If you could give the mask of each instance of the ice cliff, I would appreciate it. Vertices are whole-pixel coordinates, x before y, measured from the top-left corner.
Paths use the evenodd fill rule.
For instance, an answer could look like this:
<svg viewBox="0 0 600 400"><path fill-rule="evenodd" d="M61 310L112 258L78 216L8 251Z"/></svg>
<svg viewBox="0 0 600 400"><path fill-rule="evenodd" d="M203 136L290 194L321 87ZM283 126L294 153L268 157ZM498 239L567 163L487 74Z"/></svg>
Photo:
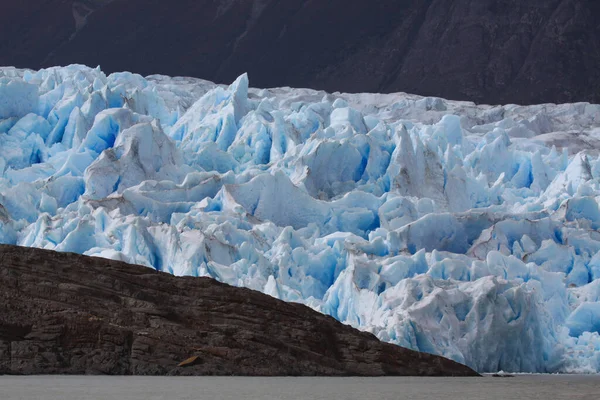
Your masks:
<svg viewBox="0 0 600 400"><path fill-rule="evenodd" d="M249 287L287 301L299 302L399 345L452 358L480 371L563 372L600 372L600 105L578 104L527 106L484 106L402 94L334 94L302 89L249 89L246 74L227 87L196 79L118 73L107 76L99 69L71 66L37 71L0 68L0 242L110 258L140 264L178 275L209 276L233 285Z"/></svg>

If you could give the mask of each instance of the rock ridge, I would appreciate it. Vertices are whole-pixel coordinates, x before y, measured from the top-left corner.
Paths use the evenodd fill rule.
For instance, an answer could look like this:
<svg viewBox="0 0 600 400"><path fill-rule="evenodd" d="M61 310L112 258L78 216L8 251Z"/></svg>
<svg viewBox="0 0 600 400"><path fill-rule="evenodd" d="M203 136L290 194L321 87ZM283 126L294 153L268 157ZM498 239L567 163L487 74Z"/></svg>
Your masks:
<svg viewBox="0 0 600 400"><path fill-rule="evenodd" d="M89 374L148 375L348 375L371 376L393 375L450 376L476 376L475 372L467 367L442 357L417 352L377 340L375 336L352 328L300 304L287 303L255 291L225 285L209 278L177 277L148 268L105 259L31 248L0 245L0 374Z"/></svg>

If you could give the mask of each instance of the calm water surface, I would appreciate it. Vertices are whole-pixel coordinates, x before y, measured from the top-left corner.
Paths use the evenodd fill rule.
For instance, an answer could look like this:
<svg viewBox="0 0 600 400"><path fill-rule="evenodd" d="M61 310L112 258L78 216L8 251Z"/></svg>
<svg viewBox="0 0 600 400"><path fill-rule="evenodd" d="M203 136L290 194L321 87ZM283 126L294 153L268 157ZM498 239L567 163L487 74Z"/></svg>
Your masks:
<svg viewBox="0 0 600 400"><path fill-rule="evenodd" d="M600 400L600 376L551 376L535 375L510 378L485 377L481 378L259 378L225 377L61 377L53 376L19 377L0 376L0 400L103 400L107 399L130 400L243 400L247 399L274 400L366 400L431 399L456 400L483 399L487 400L502 399L532 400L575 399Z"/></svg>

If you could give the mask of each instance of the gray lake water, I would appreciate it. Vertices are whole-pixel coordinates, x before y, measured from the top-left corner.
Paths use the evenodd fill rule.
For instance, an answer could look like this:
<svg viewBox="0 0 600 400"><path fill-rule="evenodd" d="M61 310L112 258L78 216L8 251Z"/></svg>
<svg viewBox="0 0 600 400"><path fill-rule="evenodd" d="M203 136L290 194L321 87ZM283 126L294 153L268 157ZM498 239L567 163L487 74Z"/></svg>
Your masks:
<svg viewBox="0 0 600 400"><path fill-rule="evenodd" d="M565 376L532 375L510 378L411 378L266 378L220 377L94 377L41 376L27 377L0 376L0 400L103 400L107 399L130 400L232 400L258 399L263 400L370 400L429 399L458 400L483 399L487 400L502 399L533 400L575 399L600 400L600 376Z"/></svg>

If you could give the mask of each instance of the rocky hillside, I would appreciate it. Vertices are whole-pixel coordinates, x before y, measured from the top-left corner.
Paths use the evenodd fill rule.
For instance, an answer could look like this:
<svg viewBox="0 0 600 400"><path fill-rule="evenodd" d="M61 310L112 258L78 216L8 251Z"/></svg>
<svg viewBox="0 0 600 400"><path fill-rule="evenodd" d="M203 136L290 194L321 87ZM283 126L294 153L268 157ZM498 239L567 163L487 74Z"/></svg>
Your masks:
<svg viewBox="0 0 600 400"><path fill-rule="evenodd" d="M378 341L375 337L342 324L303 305L286 303L255 291L228 286L207 278L176 277L147 268L104 259L12 246L0 246L0 374L74 374L225 375L476 375L471 369L442 357L420 353Z"/></svg>
<svg viewBox="0 0 600 400"><path fill-rule="evenodd" d="M128 70L146 75L156 73L199 77L219 82L230 82L242 72L248 72L257 87L281 86L310 87L333 91L406 92L487 103L600 102L600 3L596 0L369 0L226 0L179 0L175 2L156 0L5 0L0 16L0 64L32 68L73 63L101 65L105 72Z"/></svg>

